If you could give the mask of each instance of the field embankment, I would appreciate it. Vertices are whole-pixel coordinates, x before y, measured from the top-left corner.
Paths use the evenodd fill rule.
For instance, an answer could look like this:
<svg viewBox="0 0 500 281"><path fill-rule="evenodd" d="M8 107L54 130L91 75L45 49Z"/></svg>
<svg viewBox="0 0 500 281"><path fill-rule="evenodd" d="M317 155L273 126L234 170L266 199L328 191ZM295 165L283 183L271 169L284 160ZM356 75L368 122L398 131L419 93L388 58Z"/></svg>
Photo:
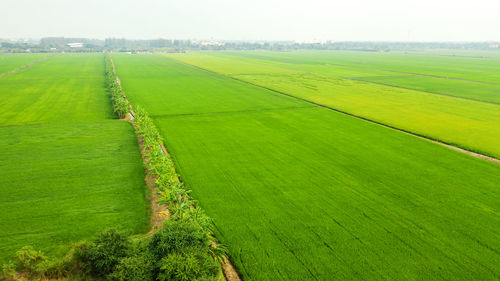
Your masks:
<svg viewBox="0 0 500 281"><path fill-rule="evenodd" d="M351 117L224 76L205 71L160 56L114 54L113 58L124 89L132 103L146 108L164 136L184 183L193 191L192 195L214 220L220 240L228 246L232 260L245 280L357 280L378 279L391 280L442 279L495 280L500 274L496 265L499 255L500 237L497 231L500 196L498 192L500 166L431 143L421 139ZM271 63L257 64L251 70L238 63L223 65L228 69L245 71L246 75L264 69L274 72L266 77L277 79L293 70L277 67Z"/></svg>

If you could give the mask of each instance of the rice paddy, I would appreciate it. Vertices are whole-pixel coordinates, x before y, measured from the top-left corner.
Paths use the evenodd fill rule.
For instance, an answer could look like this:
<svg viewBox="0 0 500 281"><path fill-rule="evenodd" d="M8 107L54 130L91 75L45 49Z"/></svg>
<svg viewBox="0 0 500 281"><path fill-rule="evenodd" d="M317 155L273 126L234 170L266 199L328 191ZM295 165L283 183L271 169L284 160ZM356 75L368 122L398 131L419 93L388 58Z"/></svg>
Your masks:
<svg viewBox="0 0 500 281"><path fill-rule="evenodd" d="M214 222L216 237L227 247L229 257L243 280L499 280L500 250L500 165L429 141L434 140L494 157L500 158L500 96L499 55L495 52L463 51L451 54L445 51L380 53L341 51L305 51L283 52L243 51L239 52L192 52L176 54L61 54L54 56L39 54L0 54L0 262L8 261L21 246L30 245L54 257L60 257L75 243L93 238L103 230L113 228L134 235L149 232L152 213L141 154L133 126L127 121L114 119L105 79L116 81L114 76L105 77L105 56L111 56L126 96L134 108L144 108L158 128L182 182L171 167L167 169L179 187L191 189L190 195ZM155 131L154 148L160 139ZM116 83L117 96L124 99Z"/></svg>
<svg viewBox="0 0 500 281"><path fill-rule="evenodd" d="M80 54L76 55L60 55L40 62L28 68L0 79L0 172L0 262L9 259L22 247L28 245L43 251L50 256L60 256L74 243L94 237L98 232L108 228L116 228L132 233L147 232L149 227L149 205L146 195L143 169L136 137L130 124L120 120L112 120L109 98L104 85L104 63L102 54ZM32 55L20 56L19 65Z"/></svg>
<svg viewBox="0 0 500 281"><path fill-rule="evenodd" d="M160 129L184 183L193 191L192 195L214 220L220 240L228 246L231 258L244 280L424 280L428 279L495 280L500 274L497 265L500 234L497 230L499 198L500 166L395 130L319 106L324 105L394 126L399 125L410 131L497 155L498 123L498 105L345 79L342 73L336 80L322 72L305 71L297 68L315 66L295 64L311 58L294 53L280 54L268 53L265 60L249 52L224 54L132 55L114 54L113 58L126 93L132 103L143 107L149 112ZM332 61L336 53L325 57L318 51L313 61ZM375 71L365 69L359 78ZM293 63L283 62L285 57L294 59ZM488 132L484 137L472 131ZM416 64L415 72L425 68Z"/></svg>

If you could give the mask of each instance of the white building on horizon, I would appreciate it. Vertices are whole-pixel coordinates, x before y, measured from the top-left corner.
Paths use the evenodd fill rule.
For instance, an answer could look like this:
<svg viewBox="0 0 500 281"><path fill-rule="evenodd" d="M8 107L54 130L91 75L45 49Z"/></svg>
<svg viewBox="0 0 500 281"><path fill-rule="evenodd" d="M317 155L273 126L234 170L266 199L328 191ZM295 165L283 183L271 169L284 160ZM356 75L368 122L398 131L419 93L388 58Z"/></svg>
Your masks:
<svg viewBox="0 0 500 281"><path fill-rule="evenodd" d="M76 42L74 43L68 43L67 45L71 48L82 48L84 45L84 43Z"/></svg>

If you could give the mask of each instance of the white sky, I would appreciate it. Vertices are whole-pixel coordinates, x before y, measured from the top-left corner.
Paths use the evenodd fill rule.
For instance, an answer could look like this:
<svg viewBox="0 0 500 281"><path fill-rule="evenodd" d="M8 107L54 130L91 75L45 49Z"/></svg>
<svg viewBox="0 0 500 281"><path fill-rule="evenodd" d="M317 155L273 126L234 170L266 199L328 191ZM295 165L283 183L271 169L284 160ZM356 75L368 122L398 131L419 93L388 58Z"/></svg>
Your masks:
<svg viewBox="0 0 500 281"><path fill-rule="evenodd" d="M138 39L172 38L184 39L269 40L301 40L368 41L479 41L495 40L500 42L500 0L477 0L473 1L457 0L346 0L342 1L306 0L140 0L0 0L0 38L35 38L54 36L98 38L102 39L108 37Z"/></svg>

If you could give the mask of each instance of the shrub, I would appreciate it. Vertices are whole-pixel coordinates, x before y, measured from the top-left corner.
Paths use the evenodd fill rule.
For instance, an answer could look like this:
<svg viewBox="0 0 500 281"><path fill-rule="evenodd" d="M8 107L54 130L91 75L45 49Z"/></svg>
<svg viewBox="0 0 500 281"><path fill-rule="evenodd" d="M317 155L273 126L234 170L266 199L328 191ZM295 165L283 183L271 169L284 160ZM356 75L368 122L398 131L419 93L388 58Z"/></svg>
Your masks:
<svg viewBox="0 0 500 281"><path fill-rule="evenodd" d="M153 259L157 261L155 273L158 280L195 280L202 277L208 278L216 276L219 266L216 260L210 256L211 243L206 234L198 227L189 222L169 220L165 222L163 229L154 234L149 244L149 250Z"/></svg>
<svg viewBox="0 0 500 281"><path fill-rule="evenodd" d="M18 270L22 272L26 272L32 274L37 273L39 268L41 264L47 260L41 251L34 250L31 246L25 246L16 252L16 258L18 262Z"/></svg>
<svg viewBox="0 0 500 281"><path fill-rule="evenodd" d="M17 272L15 263L11 261L10 261L7 263L3 264L2 269L3 276L0 276L0 280L15 280L14 277Z"/></svg>
<svg viewBox="0 0 500 281"><path fill-rule="evenodd" d="M200 249L200 251L208 252L208 247L210 247L210 242L206 239L206 235L198 228L188 223L175 221L166 221L162 230L159 231L154 234L151 240L149 248L151 253L156 260L159 260L167 256L172 253L177 253L181 252L185 249L191 249L195 248Z"/></svg>
<svg viewBox="0 0 500 281"><path fill-rule="evenodd" d="M10 261L2 266L4 280L18 280L20 275L30 279L37 279L54 278L66 276L71 271L71 256L67 256L62 259L50 260L40 251L34 249L30 246L25 246L16 252L16 256L14 261Z"/></svg>
<svg viewBox="0 0 500 281"><path fill-rule="evenodd" d="M115 230L110 230L100 234L100 235L92 244L83 245L77 253L77 257L83 270L93 276L100 277L105 276L113 271L120 260L128 255L131 249L131 244L127 236L119 233Z"/></svg>
<svg viewBox="0 0 500 281"><path fill-rule="evenodd" d="M130 257L126 257L120 260L120 261L116 266L114 272L109 275L108 280L113 281L153 281L153 274L154 264L152 258L144 254L143 254Z"/></svg>
<svg viewBox="0 0 500 281"><path fill-rule="evenodd" d="M218 272L218 264L205 253L201 252L197 247L193 249L185 249L180 253L172 253L163 258L160 262L159 272L157 280L163 281L170 280L188 281L192 280L196 280L203 277L207 278L216 276Z"/></svg>

